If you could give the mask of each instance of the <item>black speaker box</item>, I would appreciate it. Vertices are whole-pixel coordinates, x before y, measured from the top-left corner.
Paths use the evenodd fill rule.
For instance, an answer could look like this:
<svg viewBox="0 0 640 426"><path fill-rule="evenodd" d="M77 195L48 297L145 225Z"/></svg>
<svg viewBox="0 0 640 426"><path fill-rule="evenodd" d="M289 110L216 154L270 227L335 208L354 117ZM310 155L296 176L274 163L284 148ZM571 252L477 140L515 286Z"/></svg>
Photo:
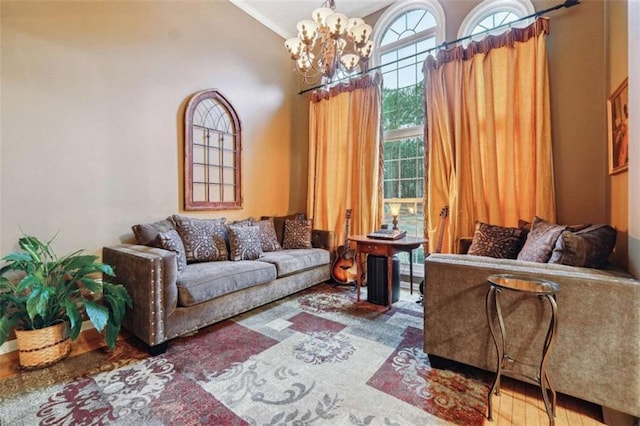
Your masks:
<svg viewBox="0 0 640 426"><path fill-rule="evenodd" d="M383 305L387 304L388 297L387 274L387 258L383 256L368 255L367 262L367 300L371 303ZM392 302L396 302L399 300L400 284L400 260L394 257L392 271Z"/></svg>

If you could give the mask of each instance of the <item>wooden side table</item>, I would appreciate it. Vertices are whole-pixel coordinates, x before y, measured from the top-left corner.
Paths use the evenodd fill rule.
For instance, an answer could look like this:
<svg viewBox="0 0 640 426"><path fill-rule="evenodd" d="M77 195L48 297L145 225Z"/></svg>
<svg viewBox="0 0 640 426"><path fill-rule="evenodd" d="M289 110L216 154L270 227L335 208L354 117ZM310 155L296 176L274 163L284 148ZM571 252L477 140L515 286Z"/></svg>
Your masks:
<svg viewBox="0 0 640 426"><path fill-rule="evenodd" d="M492 393L500 394L500 379L503 372L507 370L509 365L520 362L506 353L506 331L498 295L504 291L514 291L548 301L551 308L551 316L542 352L540 364L536 372L536 377L526 377L539 385L541 389L545 407L550 421L550 425L554 426L556 402L556 393L552 385L546 370L547 360L554 342L558 325L557 314L556 294L562 289L557 283L546 280L510 274L496 274L488 277L489 289L486 296L486 310L487 320L497 353L497 367L496 376L488 394L488 420L492 421ZM493 301L498 320L500 332L500 342L497 335L492 318L491 299Z"/></svg>
<svg viewBox="0 0 640 426"><path fill-rule="evenodd" d="M360 302L360 289L362 282L361 259L361 254L370 254L380 256L385 256L387 259L387 279L388 295L387 306L390 308L392 304L392 278L393 256L397 253L404 252L408 252L411 258L411 251L428 242L425 238L408 236L400 239L394 240L376 239L370 238L365 235L359 235L348 238L356 243L356 252L357 276L356 280L357 294L357 301ZM413 265L410 261L410 281L411 293L413 288Z"/></svg>

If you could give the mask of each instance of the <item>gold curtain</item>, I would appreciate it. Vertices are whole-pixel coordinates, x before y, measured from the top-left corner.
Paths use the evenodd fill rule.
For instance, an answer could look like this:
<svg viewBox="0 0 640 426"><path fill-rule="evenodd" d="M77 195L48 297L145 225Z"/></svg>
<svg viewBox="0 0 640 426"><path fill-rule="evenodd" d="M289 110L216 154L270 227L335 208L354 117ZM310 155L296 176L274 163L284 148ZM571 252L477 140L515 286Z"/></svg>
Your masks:
<svg viewBox="0 0 640 426"><path fill-rule="evenodd" d="M338 244L343 244L346 238L345 232L346 210L351 208L350 235L365 234L379 227L382 198L380 181L382 164L380 155L381 75L365 76L344 85L335 86L328 91L312 93L310 97L310 133L307 213L314 219L314 228L335 231Z"/></svg>
<svg viewBox="0 0 640 426"><path fill-rule="evenodd" d="M448 226L444 234L444 251L454 251L459 238L473 235L475 221L504 226L516 226L519 219L531 221L535 215L555 222L555 208L547 59L545 42L550 24L546 18L541 18L524 29L513 29L499 36L490 36L465 48L461 46L439 53L436 59L429 57L425 63L425 104L427 113L425 134L428 150L424 165L428 171L425 187L425 223L430 242L430 250L434 249L440 212L444 205L449 205Z"/></svg>

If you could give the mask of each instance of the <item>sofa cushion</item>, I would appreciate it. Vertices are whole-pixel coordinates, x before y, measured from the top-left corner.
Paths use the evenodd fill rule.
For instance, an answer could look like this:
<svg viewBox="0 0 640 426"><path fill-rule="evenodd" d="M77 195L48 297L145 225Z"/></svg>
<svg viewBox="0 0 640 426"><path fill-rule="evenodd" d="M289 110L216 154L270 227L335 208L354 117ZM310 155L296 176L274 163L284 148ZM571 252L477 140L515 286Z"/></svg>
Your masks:
<svg viewBox="0 0 640 426"><path fill-rule="evenodd" d="M329 251L322 249L313 248L311 249L294 249L263 253L263 255L258 261L275 265L278 277L290 275L308 269L330 263Z"/></svg>
<svg viewBox="0 0 640 426"><path fill-rule="evenodd" d="M168 216L168 218L157 222L133 225L132 230L138 244L151 246L158 234L167 231L176 229L175 224L172 218Z"/></svg>
<svg viewBox="0 0 640 426"><path fill-rule="evenodd" d="M267 263L255 261L219 261L189 264L176 280L178 291L178 305L185 307L194 305L236 291L270 282L276 279L276 269L274 265Z"/></svg>
<svg viewBox="0 0 640 426"><path fill-rule="evenodd" d="M275 231L274 221L272 217L268 219L262 220L255 222L255 224L259 229L260 238L262 251L265 252L278 251L282 249L278 241L277 235Z"/></svg>
<svg viewBox="0 0 640 426"><path fill-rule="evenodd" d="M522 246L524 232L518 228L511 228L488 224L477 221L475 231L471 245L468 250L468 254L473 255L512 259L516 258Z"/></svg>
<svg viewBox="0 0 640 426"><path fill-rule="evenodd" d="M541 263L547 263L551 256L557 240L562 232L568 228L564 225L559 225L548 222L538 217L535 217L531 227L531 231L528 234L525 243L517 257L518 260L529 261Z"/></svg>
<svg viewBox="0 0 640 426"><path fill-rule="evenodd" d="M311 240L312 228L312 220L296 220L286 219L282 247L284 249L301 249L312 248Z"/></svg>
<svg viewBox="0 0 640 426"><path fill-rule="evenodd" d="M229 225L227 229L229 237L230 253L230 260L234 261L247 260L254 260L259 258L262 254L260 235L258 226L238 225Z"/></svg>
<svg viewBox="0 0 640 426"><path fill-rule="evenodd" d="M153 242L153 246L174 252L176 253L177 269L179 273L185 268L187 264L185 250L181 238L176 230L168 230L170 231L159 233Z"/></svg>
<svg viewBox="0 0 640 426"><path fill-rule="evenodd" d="M228 255L226 241L228 237L225 226L225 218L215 219L198 219L178 215L174 215L173 218L176 224L176 228L182 240L185 250L187 262L203 262L223 260L228 260Z"/></svg>

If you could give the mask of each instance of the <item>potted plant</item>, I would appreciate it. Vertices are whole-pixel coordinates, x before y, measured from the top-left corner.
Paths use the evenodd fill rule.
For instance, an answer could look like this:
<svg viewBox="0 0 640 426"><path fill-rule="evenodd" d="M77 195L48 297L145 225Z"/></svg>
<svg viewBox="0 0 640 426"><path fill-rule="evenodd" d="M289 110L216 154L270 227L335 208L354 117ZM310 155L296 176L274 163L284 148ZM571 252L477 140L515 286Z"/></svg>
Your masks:
<svg viewBox="0 0 640 426"><path fill-rule="evenodd" d="M83 312L99 332L105 331L105 339L108 346L114 348L126 308L133 304L126 289L121 285L111 283L100 278L114 275L113 267L97 261L99 256L86 255L80 250L59 258L51 247L52 240L45 243L32 236L26 235L19 239L19 247L23 250L10 253L2 259L5 264L0 269L0 346L6 341L11 330L15 330L19 349L20 365L25 368L38 368L53 364L67 356L70 351L69 339L74 341L80 335Z"/></svg>

